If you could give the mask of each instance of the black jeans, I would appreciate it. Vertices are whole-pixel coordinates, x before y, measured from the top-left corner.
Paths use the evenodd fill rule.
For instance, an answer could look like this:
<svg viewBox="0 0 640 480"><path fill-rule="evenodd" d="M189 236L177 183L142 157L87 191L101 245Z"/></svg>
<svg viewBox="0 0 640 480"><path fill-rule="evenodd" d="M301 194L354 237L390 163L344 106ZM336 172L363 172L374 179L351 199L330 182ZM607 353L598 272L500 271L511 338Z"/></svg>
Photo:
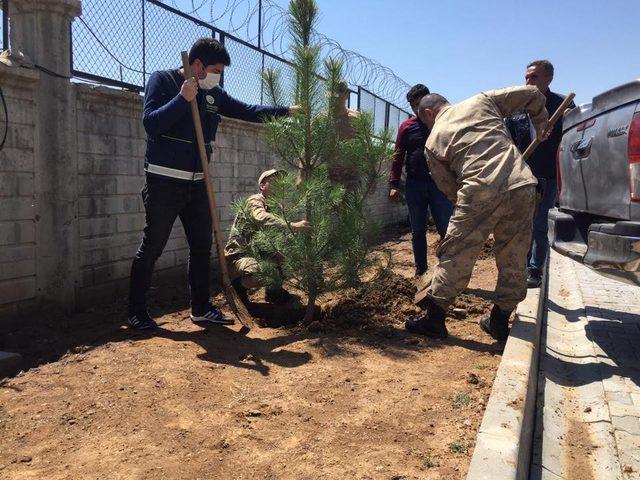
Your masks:
<svg viewBox="0 0 640 480"><path fill-rule="evenodd" d="M154 265L162 253L177 217L181 220L189 246L189 281L192 312L201 313L208 306L210 293L209 283L210 267L210 257L212 242L212 224L204 181L184 182L147 175L146 183L142 191L142 196L145 208L145 224L142 242L133 260L130 279L129 315L146 310L146 294L150 286Z"/></svg>

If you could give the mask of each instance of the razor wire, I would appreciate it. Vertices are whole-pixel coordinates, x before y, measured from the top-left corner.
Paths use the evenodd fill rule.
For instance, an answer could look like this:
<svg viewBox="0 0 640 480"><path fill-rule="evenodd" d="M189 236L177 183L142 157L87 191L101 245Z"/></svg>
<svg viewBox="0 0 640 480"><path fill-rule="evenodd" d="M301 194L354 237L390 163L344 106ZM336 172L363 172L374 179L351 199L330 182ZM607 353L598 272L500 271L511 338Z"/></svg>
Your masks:
<svg viewBox="0 0 640 480"><path fill-rule="evenodd" d="M233 96L249 103L264 104L267 100L260 74L267 68L275 68L280 71L286 100L293 101L295 93L295 75L290 63L291 49L287 32L288 15L286 11L269 0L260 1L260 11L255 8L256 0L226 0L219 10L212 8L217 0L83 0L83 15L74 22L72 28L72 71L76 77L85 81L100 83L139 91L143 89L151 72L180 67L180 60L175 54L201 37L214 37L222 41L231 54L234 74L223 77L223 87ZM409 86L396 77L391 70L341 46L333 40L315 31L315 40L321 44L323 56L336 58L343 62L343 76L357 95L361 109L370 111L377 129L388 127L393 133L408 116L404 95Z"/></svg>
<svg viewBox="0 0 640 480"><path fill-rule="evenodd" d="M187 7L186 13L214 25L219 25L222 29L272 53L287 58L291 52L287 33L288 11L273 0L168 0L169 4L179 9ZM411 86L389 68L374 60L344 47L337 41L317 31L314 39L321 45L324 56L336 58L342 61L345 80L352 86L360 85L373 93L404 109L408 108L405 95Z"/></svg>

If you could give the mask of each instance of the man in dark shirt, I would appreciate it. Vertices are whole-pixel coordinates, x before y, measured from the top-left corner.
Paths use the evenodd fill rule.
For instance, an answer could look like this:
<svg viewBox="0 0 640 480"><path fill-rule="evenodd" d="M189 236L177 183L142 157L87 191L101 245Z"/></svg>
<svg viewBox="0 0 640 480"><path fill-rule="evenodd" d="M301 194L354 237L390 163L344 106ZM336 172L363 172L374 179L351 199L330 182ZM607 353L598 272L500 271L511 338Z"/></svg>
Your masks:
<svg viewBox="0 0 640 480"><path fill-rule="evenodd" d="M390 198L394 201L399 200L399 185L403 167L405 165L406 177L405 194L408 208L412 234L412 245L416 272L416 276L422 275L427 269L427 245L426 234L429 209L441 238L445 235L453 209L452 204L438 188L430 175L425 156L424 149L429 133L428 127L415 115L414 116L402 123L397 133L396 143L390 173ZM412 109L415 114L422 97L430 93L428 88L422 84L417 84L411 88L407 95L407 99Z"/></svg>
<svg viewBox="0 0 640 480"><path fill-rule="evenodd" d="M538 288L541 284L542 272L547 256L549 248L548 237L548 212L555 205L557 193L556 160L556 154L562 138L562 116L555 125L548 138L537 147L527 162L538 181L538 188L542 195L533 224L533 233L529 259L527 285L531 288ZM553 65L547 60L535 60L528 65L525 75L526 84L536 86L546 96L546 109L549 116L553 115L564 99L562 95L550 91L549 86L553 79L554 69ZM531 125L527 115L520 113L507 118L507 124L514 140L519 149L524 152L535 136L531 134ZM576 107L572 102L570 108Z"/></svg>
<svg viewBox="0 0 640 480"><path fill-rule="evenodd" d="M226 317L210 303L210 257L212 242L212 225L192 115L189 102L194 99L198 102L205 143L208 154L222 115L254 122L260 121L263 117L287 115L296 107L269 107L249 105L230 97L218 84L223 69L230 64L230 57L224 46L212 38L203 38L196 41L189 52L189 61L195 77L185 78L182 69L154 72L150 77L145 90L143 122L147 135L145 162L146 181L142 194L145 211L145 224L142 242L134 258L131 268L128 325L135 329L151 329L157 326L147 312L146 297L155 263L163 251L177 216L181 220L189 246L189 281L192 311L191 320L197 324L230 324L234 321Z"/></svg>

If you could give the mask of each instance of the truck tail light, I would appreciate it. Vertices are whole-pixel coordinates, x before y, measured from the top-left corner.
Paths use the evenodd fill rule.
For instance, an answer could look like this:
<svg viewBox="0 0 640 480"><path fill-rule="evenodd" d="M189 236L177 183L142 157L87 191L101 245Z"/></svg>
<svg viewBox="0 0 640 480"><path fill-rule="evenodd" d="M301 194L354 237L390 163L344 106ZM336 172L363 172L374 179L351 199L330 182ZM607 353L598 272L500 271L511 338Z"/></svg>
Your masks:
<svg viewBox="0 0 640 480"><path fill-rule="evenodd" d="M628 155L630 179L630 191L631 201L636 202L640 202L640 110L634 114L631 124L628 137Z"/></svg>
<svg viewBox="0 0 640 480"><path fill-rule="evenodd" d="M556 165L557 187L557 198L559 199L560 194L562 189L562 179L560 165L560 160L561 152L563 151L563 147L560 145L557 150L556 159Z"/></svg>

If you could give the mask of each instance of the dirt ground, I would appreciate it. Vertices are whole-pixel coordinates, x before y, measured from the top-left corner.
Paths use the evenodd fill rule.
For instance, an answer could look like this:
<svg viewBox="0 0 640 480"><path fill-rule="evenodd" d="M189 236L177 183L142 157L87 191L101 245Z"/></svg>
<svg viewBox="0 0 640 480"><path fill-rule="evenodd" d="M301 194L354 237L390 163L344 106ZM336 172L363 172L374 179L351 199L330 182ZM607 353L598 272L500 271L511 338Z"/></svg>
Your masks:
<svg viewBox="0 0 640 480"><path fill-rule="evenodd" d="M204 330L190 323L183 290L156 289L153 310L162 328L153 335L133 332L122 326L126 309L120 304L66 318L52 314L23 322L23 327L0 340L0 348L24 353L32 369L0 384L0 479L374 479L464 479L502 349L478 328L478 319L491 308L490 296L496 275L493 259L486 253L476 266L470 287L452 311L448 323L450 338L444 341L418 338L406 334L401 323L415 310L411 304L413 267L409 234L400 233L382 244L393 254L393 273L369 288L333 296L324 302L325 321L306 328L253 329L247 337L238 333L239 327ZM437 235L429 234L430 265L436 264L432 248Z"/></svg>

